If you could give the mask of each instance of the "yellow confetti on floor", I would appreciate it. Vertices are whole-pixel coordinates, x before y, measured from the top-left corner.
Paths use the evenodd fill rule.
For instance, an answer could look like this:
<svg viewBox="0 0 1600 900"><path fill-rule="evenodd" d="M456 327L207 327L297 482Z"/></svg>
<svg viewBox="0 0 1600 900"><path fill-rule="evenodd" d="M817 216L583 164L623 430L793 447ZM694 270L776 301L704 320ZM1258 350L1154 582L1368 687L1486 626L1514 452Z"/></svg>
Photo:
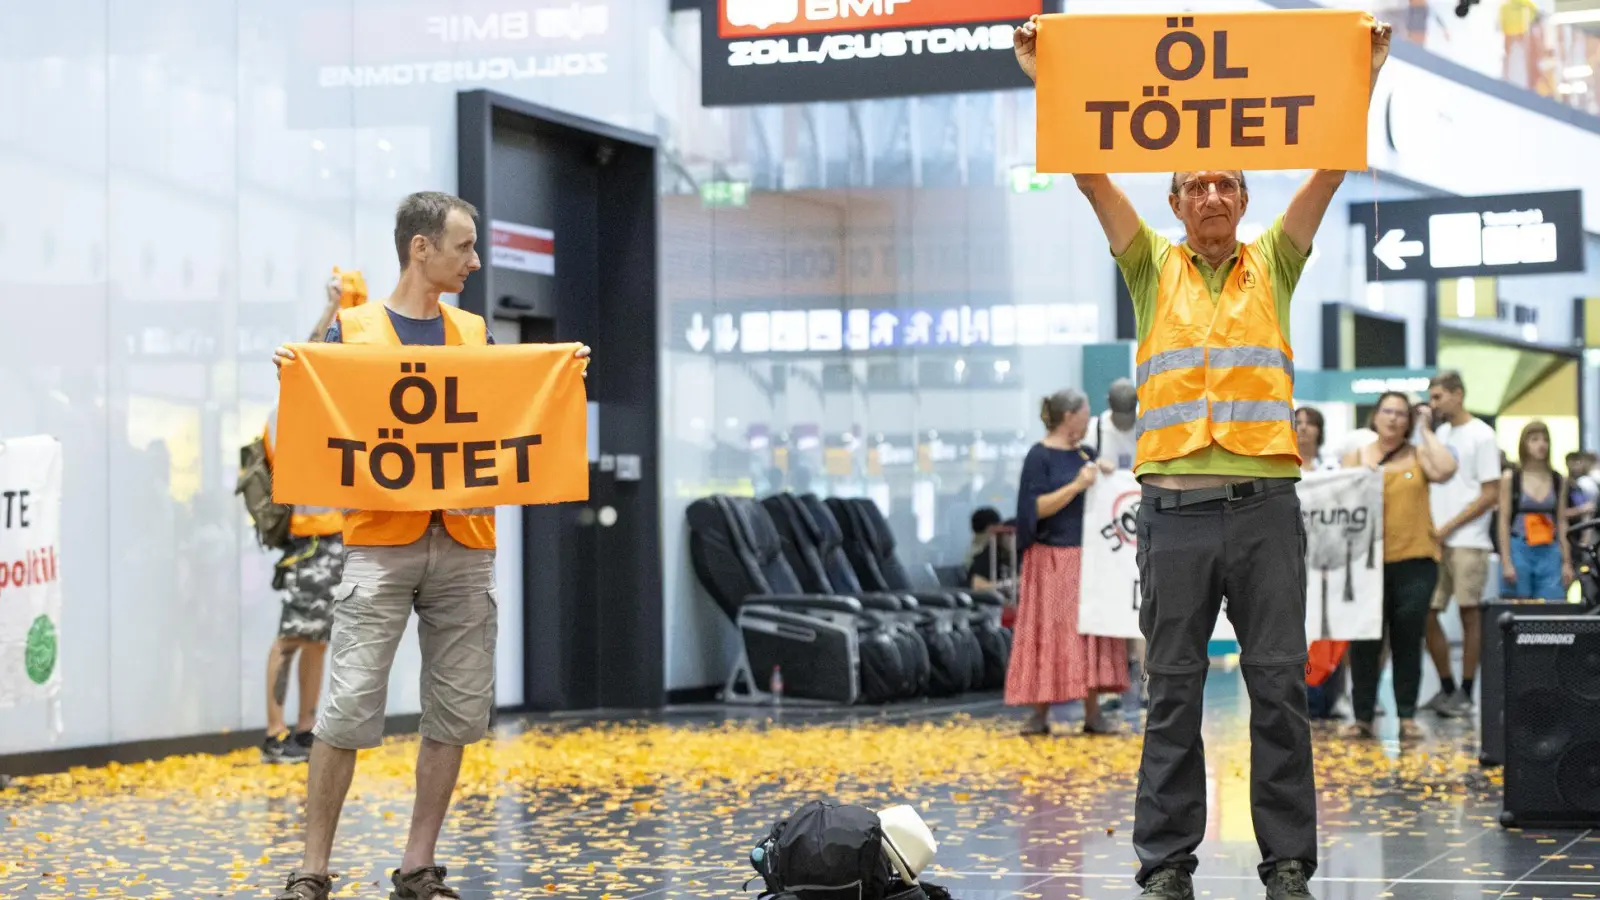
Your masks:
<svg viewBox="0 0 1600 900"><path fill-rule="evenodd" d="M661 896L726 896L750 875L748 849L775 819L816 796L877 806L906 801L922 809L941 840L942 854L991 879L1024 868L1067 874L1088 866L1103 871L1130 867L1131 799L1141 744L1137 735L1103 738L1067 734L1043 741L1019 738L1015 722L956 715L935 722L796 725L762 721L709 725L630 723L533 727L469 748L439 858L455 879L473 878L479 895L524 896L627 897L674 888ZM301 853L305 766L262 766L254 749L220 756L189 756L22 779L0 798L8 827L0 830L0 897L35 896L43 873L75 898L99 893L132 896L271 896ZM1407 835L1462 827L1462 803L1492 783L1478 774L1474 756L1445 745L1430 753L1391 756L1379 745L1321 740L1317 758L1325 832ZM335 851L337 897L387 895L387 869L397 864L409 818L417 740L402 738L361 754ZM1206 736L1210 763L1248 759L1245 729ZM1227 777L1227 791L1248 790L1247 772Z"/></svg>

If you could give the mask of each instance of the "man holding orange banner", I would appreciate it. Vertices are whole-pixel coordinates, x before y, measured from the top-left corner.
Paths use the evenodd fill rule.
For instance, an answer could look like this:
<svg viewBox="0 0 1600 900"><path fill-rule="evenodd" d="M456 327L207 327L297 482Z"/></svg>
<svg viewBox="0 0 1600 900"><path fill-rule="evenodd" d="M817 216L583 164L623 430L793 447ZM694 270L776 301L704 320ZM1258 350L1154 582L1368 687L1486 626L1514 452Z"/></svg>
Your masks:
<svg viewBox="0 0 1600 900"><path fill-rule="evenodd" d="M415 799L409 835L391 897L406 900L460 897L435 861L435 848L459 772L464 747L484 737L492 708L498 610L494 597L495 503L579 500L587 496L586 409L581 382L590 348L515 347L494 350L485 319L440 302L441 294L461 292L469 275L480 268L474 207L449 194L426 192L407 196L398 209L395 234L402 278L386 300L340 310L323 345L280 346L275 356L282 381L275 500L345 506L343 581L334 593L329 696L316 725L308 779L305 853L278 900L326 900L330 894L329 860L338 819L353 776L357 751L381 744L390 666L414 608L422 654L422 710Z"/></svg>
<svg viewBox="0 0 1600 900"><path fill-rule="evenodd" d="M1308 881L1317 866L1316 799L1305 681L1306 532L1296 491L1300 461L1293 418L1293 356L1289 338L1289 302L1322 219L1346 173L1320 169L1299 189L1285 212L1258 240L1242 245L1236 233L1249 199L1243 170L1174 171L1168 205L1186 228L1186 240L1175 247L1142 220L1125 194L1104 173L1074 175L1101 223L1132 296L1136 316L1138 417L1135 471L1143 486L1137 543L1149 702L1132 837L1142 865L1136 878L1146 898L1193 900L1192 876L1206 825L1206 774L1201 731L1208 641L1224 601L1241 645L1241 665L1251 702L1251 801L1268 900L1311 900ZM1016 53L1023 70L1041 83L1063 71L1062 53L1099 53L1070 39L1078 20L1139 17L1037 16L1015 32ZM1189 36L1161 42L1188 45L1195 55L1158 57L1158 64L1195 76L1209 34L1211 53L1228 53L1227 29L1196 26L1199 16L1156 16L1136 28ZM1369 96L1389 52L1390 28L1369 20L1364 30L1371 69L1356 70ZM1213 75L1232 76L1240 57L1214 58ZM1172 169L1198 157L1179 149ZM1330 29L1346 27L1341 17L1320 17ZM1041 120L1051 114L1041 95ZM1147 96L1167 96L1152 85ZM1043 41L1041 25L1055 37Z"/></svg>

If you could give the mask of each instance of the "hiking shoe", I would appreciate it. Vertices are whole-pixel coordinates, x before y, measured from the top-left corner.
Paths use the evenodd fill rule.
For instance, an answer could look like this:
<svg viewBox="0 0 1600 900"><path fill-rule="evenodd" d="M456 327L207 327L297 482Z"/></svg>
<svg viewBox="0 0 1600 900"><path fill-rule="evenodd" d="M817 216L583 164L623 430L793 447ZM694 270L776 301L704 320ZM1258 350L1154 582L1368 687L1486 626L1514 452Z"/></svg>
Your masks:
<svg viewBox="0 0 1600 900"><path fill-rule="evenodd" d="M1195 896L1191 877L1189 873L1179 868L1168 867L1159 869L1148 878L1143 887L1143 892L1138 896L1144 900L1194 900Z"/></svg>
<svg viewBox="0 0 1600 900"><path fill-rule="evenodd" d="M281 736L267 735L261 747L261 762L265 764L275 764L284 762L285 749L288 743L289 736L287 733Z"/></svg>
<svg viewBox="0 0 1600 900"><path fill-rule="evenodd" d="M332 876L306 873L295 870L288 876L286 888L276 896L275 900L329 900L331 889Z"/></svg>
<svg viewBox="0 0 1600 900"><path fill-rule="evenodd" d="M450 900L459 900L461 895L457 890L446 886L443 881L447 874L446 867L437 865L423 867L404 874L397 869L393 874L394 889L391 893L390 900L435 900L435 898L450 898Z"/></svg>
<svg viewBox="0 0 1600 900"><path fill-rule="evenodd" d="M280 751L281 757L279 761L287 763L300 763L309 761L313 736L310 732L299 732L283 740Z"/></svg>
<svg viewBox="0 0 1600 900"><path fill-rule="evenodd" d="M1266 900L1316 900L1309 890L1307 873L1303 864L1295 859L1278 863L1266 881L1267 888Z"/></svg>

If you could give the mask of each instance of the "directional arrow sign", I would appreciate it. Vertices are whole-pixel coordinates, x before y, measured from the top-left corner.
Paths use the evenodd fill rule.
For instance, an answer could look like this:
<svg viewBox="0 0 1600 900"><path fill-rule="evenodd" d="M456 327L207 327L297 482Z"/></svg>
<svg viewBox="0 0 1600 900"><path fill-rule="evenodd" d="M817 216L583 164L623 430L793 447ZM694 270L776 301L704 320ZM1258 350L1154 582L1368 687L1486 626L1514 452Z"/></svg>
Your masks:
<svg viewBox="0 0 1600 900"><path fill-rule="evenodd" d="M711 338L711 331L706 328L703 315L699 312L692 315L691 323L685 334L690 345L697 353L704 350Z"/></svg>
<svg viewBox="0 0 1600 900"><path fill-rule="evenodd" d="M1389 269L1398 271L1406 269L1405 259L1421 256L1425 252L1424 243L1416 240L1405 240L1405 232L1401 229L1392 229L1386 233L1373 249L1373 254Z"/></svg>
<svg viewBox="0 0 1600 900"><path fill-rule="evenodd" d="M1365 225L1368 254L1364 267L1368 281L1431 280L1462 277L1532 275L1584 271L1581 191L1570 191L1478 197L1442 197L1417 200L1351 203L1349 209L1351 223Z"/></svg>

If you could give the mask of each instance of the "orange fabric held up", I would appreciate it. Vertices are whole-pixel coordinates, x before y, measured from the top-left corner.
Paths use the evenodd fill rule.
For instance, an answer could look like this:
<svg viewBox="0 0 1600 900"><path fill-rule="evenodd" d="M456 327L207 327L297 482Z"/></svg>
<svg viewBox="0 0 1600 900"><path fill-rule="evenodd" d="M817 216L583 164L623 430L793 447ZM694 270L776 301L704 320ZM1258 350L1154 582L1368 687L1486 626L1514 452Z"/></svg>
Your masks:
<svg viewBox="0 0 1600 900"><path fill-rule="evenodd" d="M363 273L358 270L350 271L343 271L334 266L333 274L339 280L340 290L340 309L347 309L364 304L368 299L368 290Z"/></svg>
<svg viewBox="0 0 1600 900"><path fill-rule="evenodd" d="M580 501L588 499L587 419L582 360L573 359L577 344L437 347L334 344L296 344L297 360L283 367L274 486L278 502L326 505L367 512L421 512L423 530L429 511L492 516L493 507Z"/></svg>
<svg viewBox="0 0 1600 900"><path fill-rule="evenodd" d="M1207 170L1366 169L1372 17L1359 11L1307 10L1203 14L1058 14L1041 17L1038 44L1037 111L1037 168L1042 173L1162 172Z"/></svg>
<svg viewBox="0 0 1600 900"><path fill-rule="evenodd" d="M379 511L367 509L350 511L345 520L344 543L349 546L393 546L409 544L422 537L433 518L433 514L417 511ZM342 309L338 314L343 344L352 346L374 344L395 347L402 345L383 304ZM476 549L493 549L497 546L496 525L493 507L441 510L439 516L448 534L465 546ZM484 347L487 343L487 322L481 317L451 305L440 307L447 346Z"/></svg>

